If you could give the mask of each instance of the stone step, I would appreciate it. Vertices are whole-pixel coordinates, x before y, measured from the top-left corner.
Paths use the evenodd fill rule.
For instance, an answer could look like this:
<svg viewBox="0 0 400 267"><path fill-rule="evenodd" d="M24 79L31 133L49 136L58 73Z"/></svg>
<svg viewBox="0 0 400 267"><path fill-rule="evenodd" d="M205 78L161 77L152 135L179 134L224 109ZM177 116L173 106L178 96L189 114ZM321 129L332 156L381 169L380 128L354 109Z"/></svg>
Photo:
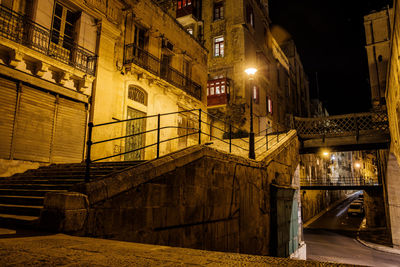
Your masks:
<svg viewBox="0 0 400 267"><path fill-rule="evenodd" d="M99 162L93 163L90 165L92 169L93 168L112 167L116 166L117 167L134 166L142 163L146 161L142 160L139 160L137 161L126 161L106 162ZM87 166L83 163L77 163L75 164L54 164L47 166L41 167L38 169L45 168L84 168Z"/></svg>
<svg viewBox="0 0 400 267"><path fill-rule="evenodd" d="M25 205L5 204L0 204L0 214L11 214L15 215L32 216L40 216L40 212L43 207L44 206Z"/></svg>
<svg viewBox="0 0 400 267"><path fill-rule="evenodd" d="M43 196L48 192L67 192L67 190L42 190L24 189L16 189L8 188L4 189L0 188L0 196L2 195L6 195L25 196Z"/></svg>
<svg viewBox="0 0 400 267"><path fill-rule="evenodd" d="M35 228L35 227L39 221L39 216L28 216L24 215L6 214L1 214L0 212L0 226L4 227L11 228L11 229L16 227L21 228Z"/></svg>
<svg viewBox="0 0 400 267"><path fill-rule="evenodd" d="M38 190L68 190L70 187L71 189L72 184L31 184L33 183L25 184L17 184L3 183L5 184L0 184L0 189L13 189Z"/></svg>
<svg viewBox="0 0 400 267"><path fill-rule="evenodd" d="M33 179L25 179L7 180L3 182L5 183L0 183L0 188L2 188L3 184L22 184L20 185L27 184L51 184L55 185L62 184L74 184L79 183L84 181L84 179L47 179L39 178L35 178Z"/></svg>
<svg viewBox="0 0 400 267"><path fill-rule="evenodd" d="M27 196L9 195L0 195L0 204L9 204L24 205L28 205L39 206L43 205L44 197L36 196Z"/></svg>

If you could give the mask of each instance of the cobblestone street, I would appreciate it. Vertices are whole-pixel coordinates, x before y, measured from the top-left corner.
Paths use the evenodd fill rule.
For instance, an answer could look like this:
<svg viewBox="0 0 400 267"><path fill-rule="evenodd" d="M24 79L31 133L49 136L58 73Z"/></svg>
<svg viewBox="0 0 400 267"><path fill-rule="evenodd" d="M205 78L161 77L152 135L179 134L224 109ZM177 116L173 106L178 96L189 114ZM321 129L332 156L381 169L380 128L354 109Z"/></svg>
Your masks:
<svg viewBox="0 0 400 267"><path fill-rule="evenodd" d="M230 253L214 252L190 249L168 247L92 238L70 236L62 234L47 234L35 232L23 231L4 229L0 229L0 266L189 266L193 265L200 266L347 266L334 264L295 260L280 258L267 257Z"/></svg>

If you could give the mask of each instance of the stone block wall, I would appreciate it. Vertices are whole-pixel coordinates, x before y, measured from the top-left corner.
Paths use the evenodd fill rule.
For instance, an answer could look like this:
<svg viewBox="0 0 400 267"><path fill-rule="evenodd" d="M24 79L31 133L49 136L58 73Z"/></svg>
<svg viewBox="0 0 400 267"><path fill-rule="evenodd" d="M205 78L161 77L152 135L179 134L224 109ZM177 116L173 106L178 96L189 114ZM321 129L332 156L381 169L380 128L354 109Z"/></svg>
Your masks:
<svg viewBox="0 0 400 267"><path fill-rule="evenodd" d="M76 186L74 190L87 196L89 203L83 228L71 232L76 234L145 243L211 250L225 251L264 255L270 255L271 233L271 220L270 215L271 199L270 188L272 183L277 183L277 176L283 181L289 181L298 180L298 170L296 176L295 171L298 164L298 141L294 132L282 141L282 145L270 152L265 161L255 161L217 151L206 146L197 146L174 153L156 160L150 161L101 180ZM58 211L54 209L54 205L49 205L42 214L49 217ZM288 171L287 164L272 164L272 159L280 159L290 163L292 171ZM63 231L62 226L69 224L60 220L58 229ZM297 242L301 242L301 232ZM40 220L47 223L46 217Z"/></svg>

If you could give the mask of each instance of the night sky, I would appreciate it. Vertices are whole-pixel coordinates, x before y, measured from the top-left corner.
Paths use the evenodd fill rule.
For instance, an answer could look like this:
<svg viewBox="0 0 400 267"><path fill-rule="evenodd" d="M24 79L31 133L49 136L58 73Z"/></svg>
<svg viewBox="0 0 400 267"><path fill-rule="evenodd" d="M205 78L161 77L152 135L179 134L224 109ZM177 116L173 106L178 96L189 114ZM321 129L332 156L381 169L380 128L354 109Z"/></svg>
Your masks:
<svg viewBox="0 0 400 267"><path fill-rule="evenodd" d="M363 16L374 10L380 10L388 5L392 6L392 0L342 0L334 1L312 0L269 0L270 14L273 25L278 25L290 33L296 44L304 67L310 82L310 94L312 98L317 98L315 71L318 73L319 89L319 97L331 115L367 111L371 108L367 58L365 48L365 37L363 21Z"/></svg>

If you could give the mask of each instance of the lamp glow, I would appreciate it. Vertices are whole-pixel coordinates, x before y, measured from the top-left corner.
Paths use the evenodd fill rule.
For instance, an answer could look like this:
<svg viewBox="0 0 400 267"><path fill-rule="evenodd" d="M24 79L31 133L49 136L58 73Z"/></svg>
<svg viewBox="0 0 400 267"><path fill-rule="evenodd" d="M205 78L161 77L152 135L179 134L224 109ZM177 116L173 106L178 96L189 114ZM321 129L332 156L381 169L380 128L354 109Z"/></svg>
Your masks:
<svg viewBox="0 0 400 267"><path fill-rule="evenodd" d="M247 68L245 71L249 76L254 75L258 70L255 68Z"/></svg>
<svg viewBox="0 0 400 267"><path fill-rule="evenodd" d="M360 168L361 166L361 164L360 163L356 163L354 164L355 168Z"/></svg>

